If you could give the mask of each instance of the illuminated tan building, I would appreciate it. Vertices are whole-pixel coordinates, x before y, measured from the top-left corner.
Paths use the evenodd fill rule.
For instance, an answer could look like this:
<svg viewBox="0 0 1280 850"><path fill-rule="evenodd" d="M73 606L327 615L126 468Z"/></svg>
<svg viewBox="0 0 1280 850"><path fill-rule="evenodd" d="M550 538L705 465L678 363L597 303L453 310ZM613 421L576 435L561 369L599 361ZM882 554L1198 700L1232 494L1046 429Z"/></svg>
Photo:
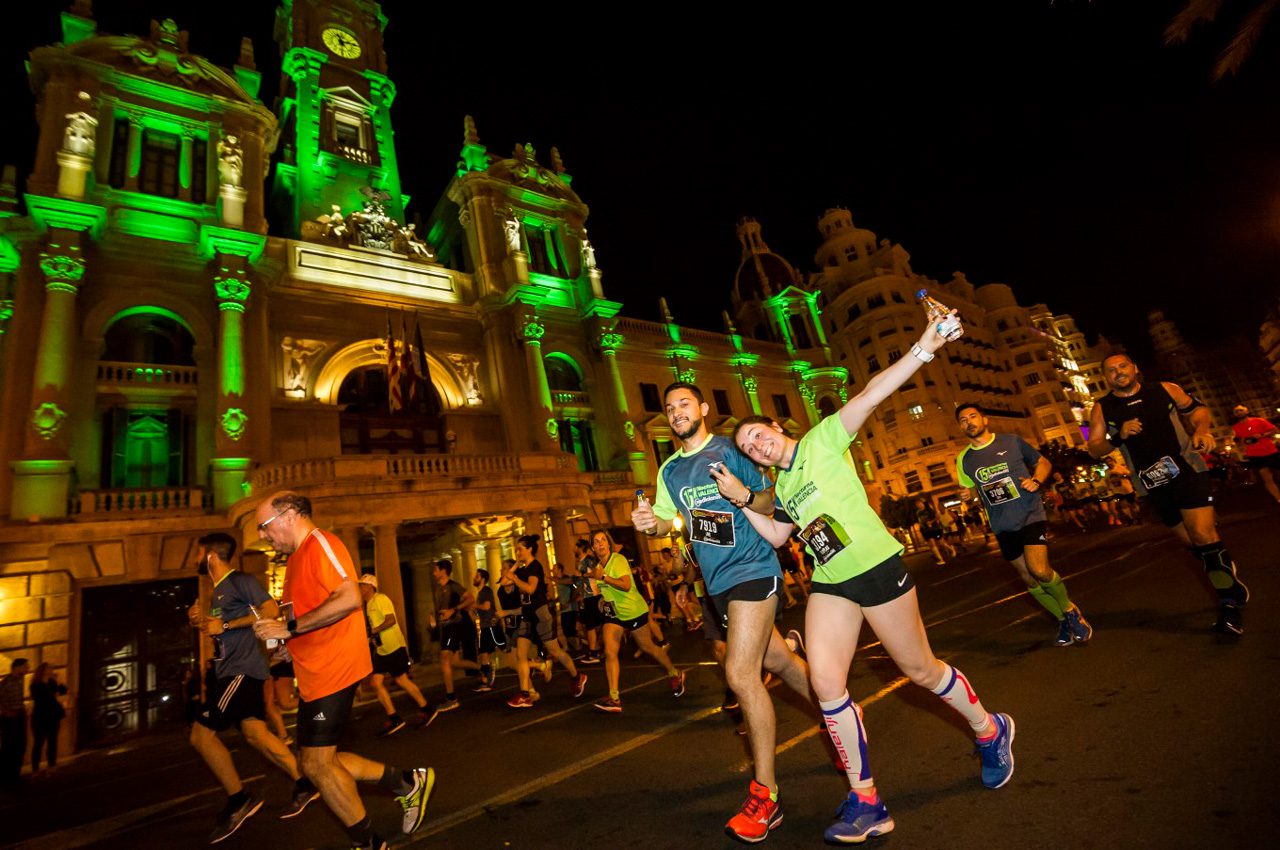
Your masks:
<svg viewBox="0 0 1280 850"><path fill-rule="evenodd" d="M404 612L415 651L426 650L429 566L439 556L453 557L463 582L482 564L495 576L516 532L541 532L553 543L545 560L572 563L572 541L593 525L616 527L643 559L652 540L627 538L635 488L651 489L657 463L674 449L659 394L676 377L696 380L706 392L714 431L726 432L742 416L763 410L801 432L844 390L846 372L827 363L813 326L807 344L682 328L668 310L665 323L627 318L605 292L602 269L586 236L587 212L557 151L517 145L509 155L489 152L469 118L446 192L423 208L421 229L406 221L389 110L396 92L381 45L386 20L372 0L336 0L328 4L284 3L277 16L284 82L275 114L257 100L258 72L247 40L235 68L218 68L187 51L187 35L170 22L153 23L149 37L99 35L86 3L63 16L63 43L33 51L30 64L41 135L21 215L10 186L0 192L0 386L7 415L0 427L0 664L18 656L51 663L71 688L70 744L89 745L181 723L181 675L200 654L184 612L198 593L192 562L196 537L229 529L250 549L243 564L277 590L281 570L258 545L251 515L257 498L287 486L312 497L318 523L337 532ZM388 361L427 377L402 382L402 409L391 410ZM784 294L799 309L813 300L798 290ZM284 225L268 235L266 210Z"/></svg>
<svg viewBox="0 0 1280 850"><path fill-rule="evenodd" d="M1040 304L1033 308L1018 305L1011 289L1001 283L975 287L960 273L942 285L913 272L906 250L854 225L847 209L829 209L817 222L822 242L815 255L817 271L804 277L782 258L751 246L763 246L757 225L750 222L739 230L746 252L755 255L739 270L735 303L740 327L753 334L779 340L786 331L781 321L763 322L774 311L791 317L788 340L796 339L848 369L852 388L862 386L879 371L906 354L923 329L924 314L915 297L921 287L961 313L967 332L880 406L859 440L868 475L894 496L920 496L943 504L954 499L959 489L954 477L954 458L967 442L956 426L953 412L960 402L978 403L991 418L993 430L1019 434L1033 444L1058 439L1077 446L1083 443L1072 404L1081 405L1087 392L1071 356L1071 338L1077 332L1068 317L1056 317ZM798 321L805 298L821 313L815 327ZM820 410L828 411L837 399L819 397Z"/></svg>

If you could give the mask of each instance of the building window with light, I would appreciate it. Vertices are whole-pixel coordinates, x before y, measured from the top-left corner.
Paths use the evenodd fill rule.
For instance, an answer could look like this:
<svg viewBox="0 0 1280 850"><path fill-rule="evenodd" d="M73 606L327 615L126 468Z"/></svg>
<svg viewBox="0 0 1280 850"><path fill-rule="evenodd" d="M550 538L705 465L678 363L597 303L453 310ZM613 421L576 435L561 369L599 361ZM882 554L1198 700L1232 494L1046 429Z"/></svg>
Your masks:
<svg viewBox="0 0 1280 850"><path fill-rule="evenodd" d="M180 142L178 135L159 132L148 129L143 132L141 159L139 174L139 189L145 193L175 199L178 195L179 184Z"/></svg>
<svg viewBox="0 0 1280 850"><path fill-rule="evenodd" d="M923 418L924 414L924 410L922 405L913 405L908 408L908 414L912 420L919 420Z"/></svg>

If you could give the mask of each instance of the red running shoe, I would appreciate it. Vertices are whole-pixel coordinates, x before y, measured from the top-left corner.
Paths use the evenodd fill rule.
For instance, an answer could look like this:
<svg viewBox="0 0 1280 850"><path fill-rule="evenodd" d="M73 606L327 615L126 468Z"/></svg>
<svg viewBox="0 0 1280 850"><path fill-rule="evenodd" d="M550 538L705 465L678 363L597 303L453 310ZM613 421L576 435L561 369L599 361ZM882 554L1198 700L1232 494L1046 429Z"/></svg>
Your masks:
<svg viewBox="0 0 1280 850"><path fill-rule="evenodd" d="M573 698L580 698L584 693L587 680L587 675L584 673L579 673L572 683L572 694Z"/></svg>
<svg viewBox="0 0 1280 850"><path fill-rule="evenodd" d="M783 819L783 815L780 804L770 799L769 789L753 780L750 785L749 794L740 812L730 819L725 828L726 834L730 837L746 843L760 843L766 839L770 831L780 825Z"/></svg>
<svg viewBox="0 0 1280 850"><path fill-rule="evenodd" d="M509 707L517 709L529 709L533 707L534 701L530 695L518 693L506 702Z"/></svg>

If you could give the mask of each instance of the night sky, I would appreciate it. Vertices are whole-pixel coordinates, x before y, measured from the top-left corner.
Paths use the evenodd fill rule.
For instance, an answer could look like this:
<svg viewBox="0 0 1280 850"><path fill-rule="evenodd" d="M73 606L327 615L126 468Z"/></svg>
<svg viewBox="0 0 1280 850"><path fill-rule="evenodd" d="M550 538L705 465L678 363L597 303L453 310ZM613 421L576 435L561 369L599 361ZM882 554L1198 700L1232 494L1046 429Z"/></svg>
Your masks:
<svg viewBox="0 0 1280 850"><path fill-rule="evenodd" d="M1235 332L1255 341L1262 311L1280 295L1275 271L1280 257L1280 20L1273 23L1240 76L1214 84L1209 71L1249 2L1228 2L1219 23L1200 29L1187 46L1166 47L1161 33L1182 2L1048 0L999 3L849 3L839 13L787 3L787 11L703 11L692 3L674 7L609 6L579 15L554 4L487 5L426 3L386 1L389 71L399 90L393 114L405 188L424 217L448 182L461 147L462 115L473 114L489 151L507 156L516 142L533 143L545 164L555 144L592 214L588 223L609 296L625 303L628 315L657 319L656 293L667 293L680 323L718 329L741 253L733 229L744 214L760 219L768 244L802 270L813 270L817 218L828 206L848 206L857 224L905 246L917 272L942 280L961 269L973 283L1007 282L1025 304L1040 301L1076 316L1090 336L1100 332L1141 352L1147 348L1146 312L1163 308L1192 340L1206 342ZM211 3L96 1L99 32L147 32L149 18L170 16L191 33L191 49L227 67L236 61L240 34L253 36L269 106L278 87L279 56L271 37L271 0ZM0 141L0 157L28 173L35 130L21 59L29 48L60 39L56 2L42 2L3 50L3 86L16 108Z"/></svg>

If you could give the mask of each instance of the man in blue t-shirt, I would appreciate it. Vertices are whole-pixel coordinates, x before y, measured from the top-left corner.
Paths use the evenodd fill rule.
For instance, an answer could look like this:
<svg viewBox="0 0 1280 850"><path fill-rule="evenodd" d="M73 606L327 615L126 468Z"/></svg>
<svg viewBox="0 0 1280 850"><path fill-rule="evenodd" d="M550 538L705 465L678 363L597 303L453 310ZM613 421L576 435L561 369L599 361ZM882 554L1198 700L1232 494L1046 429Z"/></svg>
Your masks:
<svg viewBox="0 0 1280 850"><path fill-rule="evenodd" d="M956 410L957 421L970 442L956 458L959 485L978 491L1003 557L1013 564L1031 596L1057 619L1059 624L1056 644L1062 646L1087 642L1092 636L1092 628L1076 605L1071 602L1061 578L1050 565L1047 544L1047 518L1040 492L1052 474L1052 463L1017 435L991 433L987 418L976 404L961 404Z"/></svg>
<svg viewBox="0 0 1280 850"><path fill-rule="evenodd" d="M197 541L197 572L211 580L213 586L208 614L201 613L199 601L188 612L190 623L213 641L215 684L204 700L207 707L192 725L190 740L229 796L209 840L214 844L228 837L263 806L262 800L245 791L230 755L216 733L237 725L245 740L295 781L291 802L279 814L280 819L298 816L320 793L300 772L292 751L266 727L265 719L264 687L269 674L267 662L252 626L259 617L273 619L279 614L277 603L269 596L257 580L231 567L237 543L229 534L212 533Z"/></svg>
<svg viewBox="0 0 1280 850"><path fill-rule="evenodd" d="M651 536L668 536L679 511L707 587L707 598L714 610L705 613L708 623L714 619L726 633L725 673L729 685L737 695L746 722L756 773L743 809L725 826L730 835L752 843L760 841L782 820L774 768L776 734L772 703L761 678L761 667L775 674L806 699L810 699L807 664L793 653L774 626L782 577L773 547L756 532L739 508L750 503L759 512L771 511L774 497L769 480L723 436L709 434L704 419L710 412L697 385L678 381L665 388L664 401L667 419L681 446L659 469L656 499L652 505L642 500L632 515L633 527ZM747 501L736 505L724 499L711 472L712 466L729 470L752 491Z"/></svg>

